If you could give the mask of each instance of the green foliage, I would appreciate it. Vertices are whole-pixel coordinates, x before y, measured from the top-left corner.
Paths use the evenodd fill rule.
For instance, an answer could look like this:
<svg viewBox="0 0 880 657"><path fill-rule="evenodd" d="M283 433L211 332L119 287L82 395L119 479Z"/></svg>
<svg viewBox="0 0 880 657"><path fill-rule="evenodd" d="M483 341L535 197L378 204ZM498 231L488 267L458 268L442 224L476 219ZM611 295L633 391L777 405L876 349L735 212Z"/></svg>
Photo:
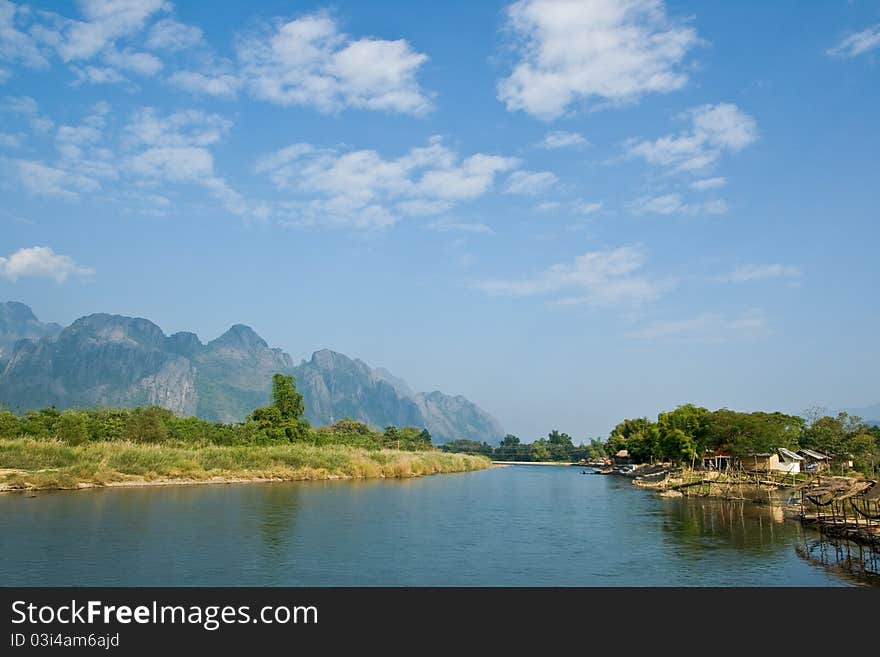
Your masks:
<svg viewBox="0 0 880 657"><path fill-rule="evenodd" d="M383 433L383 442L386 447L391 448L411 451L431 449L432 445L430 433L425 429L417 427L399 427L388 426Z"/></svg>
<svg viewBox="0 0 880 657"><path fill-rule="evenodd" d="M492 446L485 442L463 439L450 441L442 446L442 451L471 454L478 454L493 457L495 452Z"/></svg>
<svg viewBox="0 0 880 657"><path fill-rule="evenodd" d="M0 438L14 438L20 436L23 432L23 428L21 420L17 416L10 412L5 410L0 410Z"/></svg>
<svg viewBox="0 0 880 657"><path fill-rule="evenodd" d="M880 429L868 426L858 417L842 412L835 417L814 415L812 423L803 430L803 445L811 449L823 452L833 457L837 465L843 470L851 459L854 468L873 477L880 462Z"/></svg>
<svg viewBox="0 0 880 657"><path fill-rule="evenodd" d="M376 451L385 448L397 448L408 451L433 451L430 433L422 427L389 427L381 434L362 422L348 419L314 430L302 416L304 412L303 397L296 391L294 378L278 374L273 377L273 405L253 409L246 422L233 424L216 423L195 417L179 417L167 409L155 406L126 409L113 408L59 411L53 408L27 412L22 418L0 408L0 438L58 439L69 445L126 441L137 443L174 443L197 447L265 445L296 442L313 445L345 445Z"/></svg>
<svg viewBox="0 0 880 657"><path fill-rule="evenodd" d="M168 440L168 423L174 417L171 411L157 406L133 408L126 426L126 438L133 442L159 443Z"/></svg>
<svg viewBox="0 0 880 657"><path fill-rule="evenodd" d="M89 440L89 415L83 412L74 410L66 410L60 414L56 424L56 433L59 439L70 445L77 445L85 443Z"/></svg>
<svg viewBox="0 0 880 657"><path fill-rule="evenodd" d="M289 421L301 418L305 411L303 395L296 390L294 377L277 373L273 376L272 387L273 406L279 410L282 420Z"/></svg>

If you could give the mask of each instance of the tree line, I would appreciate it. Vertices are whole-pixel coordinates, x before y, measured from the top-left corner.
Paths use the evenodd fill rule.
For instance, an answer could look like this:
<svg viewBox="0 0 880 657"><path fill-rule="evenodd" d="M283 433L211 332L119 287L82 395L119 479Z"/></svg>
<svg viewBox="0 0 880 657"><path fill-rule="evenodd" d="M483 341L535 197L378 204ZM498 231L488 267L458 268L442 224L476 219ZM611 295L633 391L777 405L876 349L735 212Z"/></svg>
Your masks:
<svg viewBox="0 0 880 657"><path fill-rule="evenodd" d="M576 445L568 434L553 430L548 436L527 444L514 435L507 435L497 446L466 440L453 441L441 447L446 450L482 454L496 460L577 462L582 459L609 458L624 449L634 463L658 461L693 464L704 455L719 452L739 457L772 452L781 446L794 451L805 448L824 453L842 467L850 461L855 469L872 476L880 464L880 427L868 425L859 418L842 412L835 416L827 415L820 409L810 409L803 417L775 412L738 412L724 408L713 411L689 403L659 414L655 422L646 417L626 419L616 425L605 440L598 438Z"/></svg>
<svg viewBox="0 0 880 657"><path fill-rule="evenodd" d="M342 444L374 450L388 448L412 451L433 449L430 433L422 427L387 427L380 432L361 422L345 418L328 426L313 428L304 417L305 408L302 394L296 390L294 377L275 373L272 382L272 404L252 410L244 422L229 424L214 422L195 417L179 417L169 410L156 406L124 408L69 409L60 411L54 407L27 411L20 416L0 407L0 438L33 437L43 439L57 439L71 445L79 445L94 441L129 441L139 443L179 442L192 444L235 445L275 444L285 442L305 442L316 445Z"/></svg>

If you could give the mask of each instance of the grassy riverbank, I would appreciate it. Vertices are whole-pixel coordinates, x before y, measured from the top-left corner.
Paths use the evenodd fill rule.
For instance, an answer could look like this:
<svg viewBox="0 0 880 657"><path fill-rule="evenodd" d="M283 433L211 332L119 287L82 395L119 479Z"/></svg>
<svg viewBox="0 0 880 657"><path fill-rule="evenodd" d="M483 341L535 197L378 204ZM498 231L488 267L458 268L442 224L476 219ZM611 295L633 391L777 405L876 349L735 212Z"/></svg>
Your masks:
<svg viewBox="0 0 880 657"><path fill-rule="evenodd" d="M170 443L148 444L123 441L96 442L73 446L59 440L0 439L0 491L47 489L71 489L110 485L142 485L162 483L210 483L215 482L309 480L359 478L401 478L484 469L490 466L489 458L431 451L370 450L342 445L315 446L301 443L235 446L196 446Z"/></svg>

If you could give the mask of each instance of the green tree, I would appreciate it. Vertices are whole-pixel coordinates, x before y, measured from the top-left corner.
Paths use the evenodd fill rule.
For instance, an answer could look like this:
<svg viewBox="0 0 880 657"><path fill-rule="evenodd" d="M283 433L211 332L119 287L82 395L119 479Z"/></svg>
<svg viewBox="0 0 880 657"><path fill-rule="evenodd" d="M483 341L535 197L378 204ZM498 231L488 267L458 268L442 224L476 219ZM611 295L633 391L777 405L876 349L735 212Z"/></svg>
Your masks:
<svg viewBox="0 0 880 657"><path fill-rule="evenodd" d="M89 441L89 417L87 413L80 411L68 409L61 413L56 423L56 432L59 439L71 445L78 445Z"/></svg>
<svg viewBox="0 0 880 657"><path fill-rule="evenodd" d="M134 409L129 417L126 429L126 438L133 442L145 442L156 443L165 441L168 437L168 431L167 420L174 415L166 409L155 406L143 407Z"/></svg>
<svg viewBox="0 0 880 657"><path fill-rule="evenodd" d="M296 390L294 377L276 373L273 377L272 383L273 393L272 391L273 405L278 409L283 420L288 420L299 419L305 412L303 395Z"/></svg>
<svg viewBox="0 0 880 657"><path fill-rule="evenodd" d="M659 438L664 457L678 463L692 461L696 456L696 444L695 440L681 429L676 428L662 433Z"/></svg>
<svg viewBox="0 0 880 657"><path fill-rule="evenodd" d="M16 438L23 433L22 421L15 415L9 411L0 409L0 437L7 438Z"/></svg>

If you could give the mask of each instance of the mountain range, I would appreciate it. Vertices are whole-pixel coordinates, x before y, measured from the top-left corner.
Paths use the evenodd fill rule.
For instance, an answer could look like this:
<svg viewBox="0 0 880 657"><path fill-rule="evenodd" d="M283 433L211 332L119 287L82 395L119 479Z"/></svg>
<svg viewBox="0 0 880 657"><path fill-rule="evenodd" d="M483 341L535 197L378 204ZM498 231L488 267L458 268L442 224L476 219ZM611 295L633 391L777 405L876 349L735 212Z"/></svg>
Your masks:
<svg viewBox="0 0 880 657"><path fill-rule="evenodd" d="M426 427L436 443L462 438L496 443L505 433L496 420L469 400L435 391L427 393L413 392L405 382L382 368L372 368L360 360L325 349L313 353L310 359L297 364L283 350L270 347L252 328L238 323L214 340L203 344L195 333L183 332L166 335L158 325L146 319L97 313L77 319L69 327L40 322L28 306L15 302L0 303L0 403L19 411L55 405L59 409L74 407L160 405L182 415L194 415L214 421L241 422L252 409L268 403L272 373L292 374L305 402L307 420L319 427L347 417L381 428L389 425Z"/></svg>

